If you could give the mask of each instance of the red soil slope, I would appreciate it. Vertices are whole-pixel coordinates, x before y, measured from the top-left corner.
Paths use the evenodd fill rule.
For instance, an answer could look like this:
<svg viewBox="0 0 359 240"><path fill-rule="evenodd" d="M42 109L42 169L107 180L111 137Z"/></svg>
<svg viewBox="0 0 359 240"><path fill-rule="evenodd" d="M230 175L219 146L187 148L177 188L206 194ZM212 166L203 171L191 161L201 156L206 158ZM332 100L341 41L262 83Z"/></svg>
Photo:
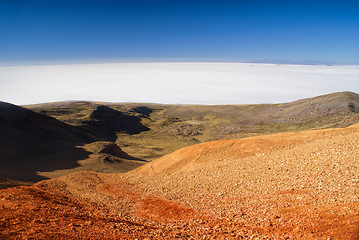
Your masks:
<svg viewBox="0 0 359 240"><path fill-rule="evenodd" d="M41 182L33 186L12 188L0 191L0 238L9 239L169 239L177 238L194 239L359 239L359 124L348 128L271 135L245 139L206 143L182 149L126 174L98 174L90 172L81 172L54 179Z"/></svg>
<svg viewBox="0 0 359 240"><path fill-rule="evenodd" d="M294 146L303 145L302 149L299 150L305 152L305 145L308 144L326 139L332 142L334 137L351 134L356 135L359 124L357 124L345 129L331 129L311 131L284 133L246 138L242 139L215 141L199 144L181 149L160 158L133 171L150 175L154 175L164 173L166 174L180 171L188 171L193 169L199 165L213 163L223 161L230 161L236 159L244 159L253 156L263 156L266 154L274 154L280 150L291 150Z"/></svg>

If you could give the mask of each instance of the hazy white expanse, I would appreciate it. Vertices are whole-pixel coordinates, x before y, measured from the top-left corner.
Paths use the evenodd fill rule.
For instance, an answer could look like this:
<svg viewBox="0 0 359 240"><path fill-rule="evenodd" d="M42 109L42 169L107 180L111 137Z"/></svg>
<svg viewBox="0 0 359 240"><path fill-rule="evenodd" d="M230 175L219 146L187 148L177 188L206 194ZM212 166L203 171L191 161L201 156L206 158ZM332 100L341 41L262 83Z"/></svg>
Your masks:
<svg viewBox="0 0 359 240"><path fill-rule="evenodd" d="M20 105L68 100L86 100L116 102L180 103L185 104L237 104L260 103L273 103L286 102L308 97L340 91L353 91L359 93L359 66L284 65L249 63L128 63L94 64L54 65L30 66L6 66L0 67L0 100Z"/></svg>

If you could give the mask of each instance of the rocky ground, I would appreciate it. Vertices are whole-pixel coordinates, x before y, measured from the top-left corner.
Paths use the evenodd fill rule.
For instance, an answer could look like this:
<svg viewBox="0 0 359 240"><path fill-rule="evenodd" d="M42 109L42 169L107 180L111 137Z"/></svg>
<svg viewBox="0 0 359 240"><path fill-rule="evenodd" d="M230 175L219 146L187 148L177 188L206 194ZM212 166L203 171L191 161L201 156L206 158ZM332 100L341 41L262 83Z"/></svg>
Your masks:
<svg viewBox="0 0 359 240"><path fill-rule="evenodd" d="M243 139L205 143L185 148L156 160L130 172L122 174L103 174L91 172L80 172L40 182L33 186L11 188L0 191L0 238L5 239L197 239L359 239L359 124L348 128L277 134Z"/></svg>

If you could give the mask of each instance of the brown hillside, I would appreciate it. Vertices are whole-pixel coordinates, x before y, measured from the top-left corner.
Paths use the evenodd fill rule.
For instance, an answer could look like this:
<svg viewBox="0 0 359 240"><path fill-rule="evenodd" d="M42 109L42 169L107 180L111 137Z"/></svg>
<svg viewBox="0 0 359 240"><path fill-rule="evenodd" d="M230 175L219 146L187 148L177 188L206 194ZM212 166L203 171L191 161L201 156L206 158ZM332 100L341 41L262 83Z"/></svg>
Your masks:
<svg viewBox="0 0 359 240"><path fill-rule="evenodd" d="M359 235L358 195L359 191L359 124L343 129L332 129L270 135L237 140L221 141L206 143L184 148L145 165L127 174L138 177L137 181L146 190L146 194L159 196L180 202L199 211L211 213L215 216L236 222L253 226L263 235L274 238L278 233L280 237L285 232L294 238L311 239L357 239Z"/></svg>
<svg viewBox="0 0 359 240"><path fill-rule="evenodd" d="M75 146L86 143L92 140L86 133L73 126L64 123L54 118L34 112L28 109L4 102L0 102L0 176L6 178L28 181L36 181L44 178L38 175L36 171L51 171L60 168L71 168L77 166L76 160L81 159L87 156L87 152ZM61 161L52 161L43 159L48 155L58 155L62 154L67 156Z"/></svg>
<svg viewBox="0 0 359 240"><path fill-rule="evenodd" d="M117 144L126 152L135 157L149 161L153 160L184 147L209 141L235 139L274 133L320 129L338 127L346 127L359 122L359 98L357 94L352 92L341 92L280 104L230 105L168 105L141 103L114 103L82 102L63 102L35 105L26 107L40 113L46 114L68 124L80 127L100 139L114 141L117 133Z"/></svg>
<svg viewBox="0 0 359 240"><path fill-rule="evenodd" d="M130 170L143 164L138 158L132 157L125 153L119 146L114 143L104 142L94 142L97 137L102 134L107 138L111 136L116 136L116 131L124 130L133 131L145 128L136 117L128 116L117 111L106 107L100 107L93 111L92 121L88 121L88 128L94 129L99 128L96 134L92 134L82 128L70 125L43 114L32 111L26 108L3 102L0 102L0 188L16 185L27 185L31 182L42 180L47 178L56 177L76 171L83 170L91 170L105 172L122 172Z"/></svg>
<svg viewBox="0 0 359 240"><path fill-rule="evenodd" d="M340 92L307 99L304 99L288 103L277 105L278 107L277 113L274 115L277 115L277 121L286 121L290 120L297 121L302 121L306 119L321 117L339 113L343 114L348 113L359 113L359 95L355 93L351 92Z"/></svg>
<svg viewBox="0 0 359 240"><path fill-rule="evenodd" d="M228 161L240 159L255 156L264 156L267 154L273 154L277 151L282 150L288 150L303 143L305 145L323 139L336 136L344 130L340 129L327 129L324 130L284 133L260 136L241 139L227 140L210 142L199 144L181 149L151 162L133 171L151 175L165 173L167 174L182 171L189 171L202 164L215 163L215 162ZM346 133L354 131L355 132L359 125L358 124L346 129Z"/></svg>
<svg viewBox="0 0 359 240"><path fill-rule="evenodd" d="M6 239L36 238L89 239L171 239L175 238L194 239L359 239L359 178L359 124L348 128L311 131L296 133L277 134L238 140L212 142L185 148L159 159L140 168L124 174L102 174L90 172L80 172L40 182L30 187L12 188L0 191L0 237Z"/></svg>

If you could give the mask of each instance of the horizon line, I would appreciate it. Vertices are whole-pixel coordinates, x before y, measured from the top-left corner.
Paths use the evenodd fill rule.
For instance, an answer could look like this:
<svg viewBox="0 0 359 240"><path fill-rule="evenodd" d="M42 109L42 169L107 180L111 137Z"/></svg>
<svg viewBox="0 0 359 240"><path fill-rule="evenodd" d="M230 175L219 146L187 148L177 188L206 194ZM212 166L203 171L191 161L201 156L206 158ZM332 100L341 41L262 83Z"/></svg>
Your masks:
<svg viewBox="0 0 359 240"><path fill-rule="evenodd" d="M330 95L337 94L341 94L350 93L359 94L353 91L348 90L346 91L329 92L327 93L313 96L295 99L295 100L283 102L273 102L251 103L231 103L219 104L197 103L171 103L151 102L147 102L125 101L120 101L116 102L108 101L101 101L84 99L80 100L81 99L75 100L62 100L56 101L44 102L25 104L17 104L6 102L15 105L23 107L28 107L32 106L48 104L75 103L87 102L95 104L110 104L108 105L115 104L141 104L166 105L197 106L236 106L259 105L274 105L292 103L298 101ZM1 99L0 102L4 102Z"/></svg>
<svg viewBox="0 0 359 240"><path fill-rule="evenodd" d="M301 60L296 61L286 60L207 60L203 59L199 60L187 60L157 59L159 60L153 59L140 58L136 59L126 59L122 60L116 59L111 60L111 59L104 60L86 59L71 60L67 61L67 60L62 61L62 60L36 61L27 61L13 62L15 61L7 62L0 62L0 67L13 66L39 66L62 65L78 65L97 64L136 63L235 63L258 64L286 65L316 66L359 66L359 63L337 63L321 61Z"/></svg>

